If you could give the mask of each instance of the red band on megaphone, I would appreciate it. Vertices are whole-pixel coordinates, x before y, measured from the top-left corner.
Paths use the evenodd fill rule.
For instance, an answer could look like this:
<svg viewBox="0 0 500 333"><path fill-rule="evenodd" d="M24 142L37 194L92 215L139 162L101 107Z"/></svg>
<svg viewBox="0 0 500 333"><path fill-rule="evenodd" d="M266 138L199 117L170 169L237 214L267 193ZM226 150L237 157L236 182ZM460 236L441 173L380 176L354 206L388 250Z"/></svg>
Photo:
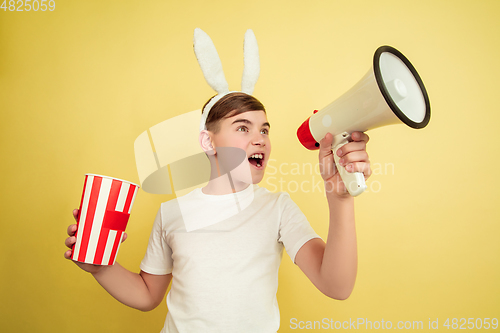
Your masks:
<svg viewBox="0 0 500 333"><path fill-rule="evenodd" d="M302 145L306 148L310 150L315 150L319 149L319 143L315 140L310 131L309 125L309 121L310 117L298 128L297 132L297 136Z"/></svg>

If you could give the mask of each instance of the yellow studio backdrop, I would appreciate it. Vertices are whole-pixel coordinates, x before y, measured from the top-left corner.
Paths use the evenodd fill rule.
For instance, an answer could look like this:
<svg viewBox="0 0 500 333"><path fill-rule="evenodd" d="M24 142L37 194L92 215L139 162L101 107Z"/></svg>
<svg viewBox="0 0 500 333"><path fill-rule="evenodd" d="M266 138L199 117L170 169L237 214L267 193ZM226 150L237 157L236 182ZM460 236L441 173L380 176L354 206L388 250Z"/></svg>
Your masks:
<svg viewBox="0 0 500 333"><path fill-rule="evenodd" d="M375 48L388 44L398 49L414 63L430 95L432 115L428 128L414 131L406 126L390 126L369 132L371 139L368 148L374 173L368 183L368 191L356 199L359 269L355 290L347 301L336 301L321 295L285 254L281 267L278 297L281 313L281 332L310 330L355 329L362 331L401 327L422 331L466 328L481 332L493 318L500 318L500 213L499 198L498 79L500 75L500 1L316 1L81 1L55 0L55 10L17 11L26 1L0 1L0 144L2 181L0 207L0 324L2 332L160 332L167 311L165 302L149 314L133 310L115 301L93 279L63 257L67 226L73 222L71 211L79 205L85 173L98 173L138 182L132 145L140 133L167 119L199 108L214 93L204 80L192 50L192 31L199 26L211 36L219 52L230 87L238 90L243 66L242 43L245 30L252 27L259 42L262 70L254 95L266 105L272 128L273 157L262 185L273 191L287 190L322 237L326 239L328 211L317 173L309 167L317 163L317 152L306 151L296 139L295 130L316 109L322 108L355 84L370 67ZM138 272L158 205L173 196L152 195L140 190L127 229L130 238L122 244L117 260L127 268Z"/></svg>

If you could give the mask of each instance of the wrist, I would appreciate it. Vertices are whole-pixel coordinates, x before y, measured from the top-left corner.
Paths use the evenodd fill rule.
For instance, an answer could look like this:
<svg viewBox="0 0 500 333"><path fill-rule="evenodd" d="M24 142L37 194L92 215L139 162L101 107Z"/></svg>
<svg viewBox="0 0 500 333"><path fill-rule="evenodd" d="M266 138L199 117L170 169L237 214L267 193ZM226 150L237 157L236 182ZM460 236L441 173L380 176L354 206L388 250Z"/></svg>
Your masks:
<svg viewBox="0 0 500 333"><path fill-rule="evenodd" d="M108 266L94 265L93 266L93 267L87 271L90 273L94 276L94 278L98 277L105 269Z"/></svg>
<svg viewBox="0 0 500 333"><path fill-rule="evenodd" d="M351 196L347 191L340 193L339 193L335 191L326 191L326 195L327 199L330 204L346 204L344 203L350 204L354 202L354 197Z"/></svg>
<svg viewBox="0 0 500 333"><path fill-rule="evenodd" d="M329 211L329 216L330 226L337 225L335 226L344 225L350 225L354 223L354 197L348 194L346 195L340 195L333 193L327 194L327 196Z"/></svg>
<svg viewBox="0 0 500 333"><path fill-rule="evenodd" d="M325 180L324 183L325 193L328 200L333 200L340 201L353 199L353 198L347 190L341 181L329 179L330 180Z"/></svg>

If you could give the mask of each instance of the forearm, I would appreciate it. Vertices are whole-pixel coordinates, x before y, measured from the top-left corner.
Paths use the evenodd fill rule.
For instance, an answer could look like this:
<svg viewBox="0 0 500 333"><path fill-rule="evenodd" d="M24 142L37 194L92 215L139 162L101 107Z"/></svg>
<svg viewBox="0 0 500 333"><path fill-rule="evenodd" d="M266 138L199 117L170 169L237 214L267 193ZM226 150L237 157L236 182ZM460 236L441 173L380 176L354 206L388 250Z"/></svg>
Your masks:
<svg viewBox="0 0 500 333"><path fill-rule="evenodd" d="M357 272L357 247L354 210L354 200L351 196L341 198L331 193L327 193L330 214L329 219L329 230L322 262L320 273L330 296L339 299L345 299L349 296L353 289Z"/></svg>
<svg viewBox="0 0 500 333"><path fill-rule="evenodd" d="M156 307L154 299L149 290L147 285L141 275L130 271L126 269L116 262L113 266L104 266L96 273L92 274L98 282L109 294L122 303L133 308L143 311L149 311Z"/></svg>

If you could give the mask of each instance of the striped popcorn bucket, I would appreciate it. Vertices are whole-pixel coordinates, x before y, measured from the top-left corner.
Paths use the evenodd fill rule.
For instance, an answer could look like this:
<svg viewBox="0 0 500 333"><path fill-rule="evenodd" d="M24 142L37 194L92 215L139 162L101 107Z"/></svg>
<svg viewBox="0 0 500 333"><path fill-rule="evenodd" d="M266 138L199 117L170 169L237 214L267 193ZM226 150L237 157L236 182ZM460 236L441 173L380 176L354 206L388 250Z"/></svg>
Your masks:
<svg viewBox="0 0 500 333"><path fill-rule="evenodd" d="M128 221L133 203L138 190L139 186L130 182L110 177L92 174L86 174L84 188L77 223L78 227L76 235L76 242L74 246L71 259L80 262L99 265L113 265Z"/></svg>

